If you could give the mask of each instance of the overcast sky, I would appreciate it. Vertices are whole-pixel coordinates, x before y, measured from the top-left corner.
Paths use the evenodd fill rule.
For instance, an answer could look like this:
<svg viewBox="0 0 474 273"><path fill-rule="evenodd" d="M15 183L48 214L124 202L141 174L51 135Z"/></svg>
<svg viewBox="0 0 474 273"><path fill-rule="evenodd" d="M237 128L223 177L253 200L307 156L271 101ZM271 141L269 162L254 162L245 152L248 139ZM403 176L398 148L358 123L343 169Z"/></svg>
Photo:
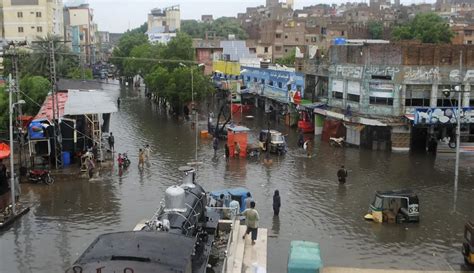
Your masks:
<svg viewBox="0 0 474 273"><path fill-rule="evenodd" d="M134 28L144 23L147 19L147 15L151 9L157 7L161 8L173 5L180 5L182 19L199 19L202 14L212 14L215 18L223 16L235 16L240 12L245 12L246 7L251 7L265 4L265 0L164 0L91 0L87 1L94 10L95 20L98 24L99 30L113 32L123 32L130 28ZM337 3L348 2L348 0L331 0L327 1L321 0L294 0L296 8L322 3ZM403 4L424 3L432 3L436 0L401 0ZM367 2L370 0L352 0L352 2Z"/></svg>

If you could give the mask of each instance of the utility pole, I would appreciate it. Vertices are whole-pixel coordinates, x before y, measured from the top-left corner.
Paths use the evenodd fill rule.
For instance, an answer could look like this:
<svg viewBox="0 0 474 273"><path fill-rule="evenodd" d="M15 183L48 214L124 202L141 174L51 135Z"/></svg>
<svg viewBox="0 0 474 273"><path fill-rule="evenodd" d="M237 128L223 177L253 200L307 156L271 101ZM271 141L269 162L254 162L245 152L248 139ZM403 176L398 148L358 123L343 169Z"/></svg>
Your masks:
<svg viewBox="0 0 474 273"><path fill-rule="evenodd" d="M61 131L59 127L59 106L57 94L57 86L56 79L57 79L55 63L55 45L53 40L49 41L50 65L49 64L50 72L50 78L52 86L52 106L54 129L54 141L55 147L54 151L55 163L55 168L58 169L62 167L62 140Z"/></svg>
<svg viewBox="0 0 474 273"><path fill-rule="evenodd" d="M461 129L460 131L461 124L460 119L461 121L461 111L462 89L462 83L463 79L462 74L463 69L462 65L463 59L463 52L461 49L460 54L460 73L459 71L460 84L458 90L456 90L458 94L458 102L457 117L456 140L456 151L455 170L454 193L454 211L456 211L457 194L458 188L459 167L460 153L460 139Z"/></svg>
<svg viewBox="0 0 474 273"><path fill-rule="evenodd" d="M10 153L10 169L11 183L10 190L11 188L12 215L16 215L15 192L15 183L14 178L15 180L14 165L14 152L13 131L13 113L12 94L14 90L14 85L12 76L10 73L9 78L9 123Z"/></svg>

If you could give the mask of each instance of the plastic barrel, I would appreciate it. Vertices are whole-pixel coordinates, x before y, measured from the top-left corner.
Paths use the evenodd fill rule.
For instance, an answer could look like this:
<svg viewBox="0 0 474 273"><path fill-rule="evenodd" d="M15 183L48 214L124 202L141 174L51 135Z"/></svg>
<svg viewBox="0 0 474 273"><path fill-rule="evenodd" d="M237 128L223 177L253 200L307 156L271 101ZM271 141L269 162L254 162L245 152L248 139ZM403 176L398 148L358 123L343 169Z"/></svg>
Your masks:
<svg viewBox="0 0 474 273"><path fill-rule="evenodd" d="M68 152L62 152L62 160L63 166L69 166L71 163L70 153Z"/></svg>

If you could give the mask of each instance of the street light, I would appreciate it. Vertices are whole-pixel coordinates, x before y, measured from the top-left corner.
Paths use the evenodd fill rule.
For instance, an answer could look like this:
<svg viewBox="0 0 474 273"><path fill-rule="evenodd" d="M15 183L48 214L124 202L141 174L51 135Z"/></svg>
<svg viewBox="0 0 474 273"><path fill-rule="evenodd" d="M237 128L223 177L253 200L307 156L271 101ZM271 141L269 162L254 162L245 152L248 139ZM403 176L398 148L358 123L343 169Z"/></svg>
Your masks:
<svg viewBox="0 0 474 273"><path fill-rule="evenodd" d="M10 168L11 184L10 188L11 188L12 210L12 215L16 215L15 193L15 183L14 164L14 160L13 127L13 111L15 106L25 104L25 100L20 100L16 103L12 103L13 84L13 80L11 74L9 76L9 126L10 130L9 134L10 142Z"/></svg>

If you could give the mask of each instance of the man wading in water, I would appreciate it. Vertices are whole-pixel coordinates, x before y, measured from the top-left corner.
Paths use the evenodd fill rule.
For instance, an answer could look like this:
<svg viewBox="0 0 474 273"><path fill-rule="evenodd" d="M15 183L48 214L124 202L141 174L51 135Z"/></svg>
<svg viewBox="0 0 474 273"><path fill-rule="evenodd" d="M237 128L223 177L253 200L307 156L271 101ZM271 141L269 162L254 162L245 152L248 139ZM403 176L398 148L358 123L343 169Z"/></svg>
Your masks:
<svg viewBox="0 0 474 273"><path fill-rule="evenodd" d="M345 184L346 183L346 179L348 175L348 173L346 169L345 169L343 164L339 170L338 170L337 174L339 183L341 184Z"/></svg>
<svg viewBox="0 0 474 273"><path fill-rule="evenodd" d="M247 234L251 233L252 244L254 244L257 239L258 227L259 216L258 212L255 208L255 202L251 200L250 207L250 208L245 210L240 214L246 217L246 224L247 228L246 232L243 237L244 241Z"/></svg>

